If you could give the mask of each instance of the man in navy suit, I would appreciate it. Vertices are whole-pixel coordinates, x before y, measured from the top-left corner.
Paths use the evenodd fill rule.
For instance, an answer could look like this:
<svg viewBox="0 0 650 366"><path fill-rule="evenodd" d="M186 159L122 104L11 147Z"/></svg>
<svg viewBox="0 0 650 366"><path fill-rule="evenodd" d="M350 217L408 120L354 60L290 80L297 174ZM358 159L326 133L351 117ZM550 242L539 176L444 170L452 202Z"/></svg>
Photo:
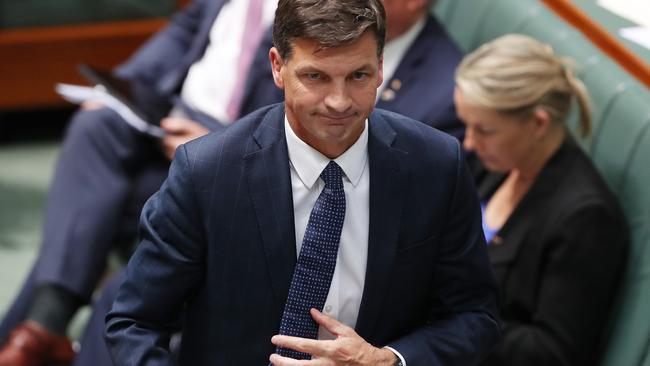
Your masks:
<svg viewBox="0 0 650 366"><path fill-rule="evenodd" d="M383 79L384 12L380 0L279 0L273 31L274 46L269 54L275 84L284 91L285 102L260 109L237 122L222 134L210 134L178 148L167 180L145 205L139 225L142 239L127 268L127 277L107 318L107 339L116 365L173 365L167 346L171 330L182 320L184 326L180 363L190 365L308 365L477 365L499 341L496 290L486 253L476 195L458 140L412 119L378 109L373 111L377 90ZM301 289L310 289L309 278L294 279L294 272L303 262L302 250L312 237L310 212L325 184L319 177L323 168L333 165L340 169L346 205L335 264L325 304L308 312L318 326L317 338L297 337L291 330L277 335L289 312L284 306L300 297L309 305L310 297L294 289L294 282L303 282ZM283 355L282 348L307 353L312 361L297 361Z"/></svg>
<svg viewBox="0 0 650 366"><path fill-rule="evenodd" d="M383 4L387 10L387 43L384 52L384 75L392 74L391 78L385 79L382 84L376 106L380 108L395 111L440 129L457 137L462 137L463 128L456 115L452 98L454 83L453 76L455 67L461 58L461 54L438 22L429 12L430 0L410 0L406 2L394 0L384 0ZM75 359L75 365L86 365L95 364L108 358L103 339L98 338L104 327L103 315L110 309L117 290L124 277L122 273L113 279L94 306L93 315L84 334L82 341L83 347ZM268 60L268 49L273 46L270 32L261 47L251 68L247 96L244 102L244 111L256 109L283 99L283 92L273 84L271 65ZM392 60L392 71L386 70L386 59Z"/></svg>

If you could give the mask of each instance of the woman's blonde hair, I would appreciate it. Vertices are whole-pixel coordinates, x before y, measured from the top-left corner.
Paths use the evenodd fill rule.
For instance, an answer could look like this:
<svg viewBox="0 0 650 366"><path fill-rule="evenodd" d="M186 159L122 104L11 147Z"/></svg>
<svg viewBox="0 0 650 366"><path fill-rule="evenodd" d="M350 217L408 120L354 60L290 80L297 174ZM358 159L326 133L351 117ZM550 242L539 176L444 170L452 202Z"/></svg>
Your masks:
<svg viewBox="0 0 650 366"><path fill-rule="evenodd" d="M465 57L456 71L456 83L464 98L474 104L504 113L525 116L530 115L535 109L540 108L546 111L554 122L563 122L566 118L571 106L572 97L576 97L580 110L580 129L583 136L589 135L591 127L591 112L589 97L584 84L574 75L572 60L556 56L551 46L524 35L510 34L498 38L482 46Z"/></svg>

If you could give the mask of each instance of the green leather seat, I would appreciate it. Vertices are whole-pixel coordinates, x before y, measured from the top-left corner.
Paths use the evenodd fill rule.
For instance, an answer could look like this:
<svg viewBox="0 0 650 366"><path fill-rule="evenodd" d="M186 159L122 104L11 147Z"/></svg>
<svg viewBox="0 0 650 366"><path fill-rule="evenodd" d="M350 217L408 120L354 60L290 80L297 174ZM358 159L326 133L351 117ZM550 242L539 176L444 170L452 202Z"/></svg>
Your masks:
<svg viewBox="0 0 650 366"><path fill-rule="evenodd" d="M491 1L483 0L477 0L475 1L462 1L458 2L450 1L441 1L436 5L435 9L444 9L446 14L440 14L441 19L444 19L445 24L452 38L462 49L467 50L473 42L476 30L480 25L482 14L489 9Z"/></svg>
<svg viewBox="0 0 650 366"><path fill-rule="evenodd" d="M645 99L631 87L627 87L613 103L605 116L598 139L594 141L593 158L596 165L619 196L631 230L632 244L627 272L618 309L614 319L613 332L603 365L611 366L624 365L640 365L641 360L647 356L650 337L650 259L650 98L646 92Z"/></svg>
<svg viewBox="0 0 650 366"><path fill-rule="evenodd" d="M57 142L36 142L5 145L0 147L0 215L0 319L13 300L30 268L35 257L41 240L42 213L47 190L54 166L59 147Z"/></svg>
<svg viewBox="0 0 650 366"><path fill-rule="evenodd" d="M520 2L505 0L492 0L490 6L482 18L481 25L477 30L477 37L474 37L474 41L471 45L472 49L481 45L485 39L493 39L505 34L512 33L521 33L522 29L528 24L530 24L532 19L538 16L543 6L541 3L537 2L530 3L526 1ZM510 14L510 19L505 22L501 19L500 14Z"/></svg>
<svg viewBox="0 0 650 366"><path fill-rule="evenodd" d="M579 74L584 81L592 97L594 108L594 131L589 139L577 138L620 201L631 230L631 253L615 309L610 320L611 328L604 356L600 366L650 366L650 91L612 61L579 32L560 18L538 1L532 0L495 0L490 2L483 0L440 0L435 11L452 36L465 51L470 51L483 43L508 32L517 32L533 36L552 45L559 54L571 57L578 63ZM575 133L576 129L575 115L569 120L569 128Z"/></svg>
<svg viewBox="0 0 650 366"><path fill-rule="evenodd" d="M94 0L90 1L78 0L0 0L0 29L5 29L69 24L88 23L100 21L123 20L169 16L175 10L176 2L172 0Z"/></svg>

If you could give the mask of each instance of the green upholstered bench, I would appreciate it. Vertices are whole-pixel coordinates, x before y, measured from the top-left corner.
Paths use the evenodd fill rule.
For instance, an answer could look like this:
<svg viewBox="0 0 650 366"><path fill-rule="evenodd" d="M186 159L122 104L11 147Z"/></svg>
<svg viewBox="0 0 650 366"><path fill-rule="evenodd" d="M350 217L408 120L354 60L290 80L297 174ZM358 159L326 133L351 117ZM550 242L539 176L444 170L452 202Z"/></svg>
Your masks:
<svg viewBox="0 0 650 366"><path fill-rule="evenodd" d="M91 1L77 0L0 0L0 29L11 29L60 25L66 25L135 19L163 17L169 16L176 8L175 0L95 0Z"/></svg>
<svg viewBox="0 0 650 366"><path fill-rule="evenodd" d="M627 73L595 47L577 30L566 23L537 0L441 0L434 10L438 15L452 36L465 51L471 51L483 43L507 33L522 33L535 37L552 45L558 53L575 58L580 68L580 74L593 97L595 123L593 136L588 139L578 139L621 202L631 229L631 253L617 306L611 320L611 331L601 366L650 366L650 122L650 93L648 89ZM569 124L575 133L575 115Z"/></svg>
<svg viewBox="0 0 650 366"><path fill-rule="evenodd" d="M0 207L0 320L2 318L17 295L36 258L41 241L44 207L49 186L60 149L60 143L54 139L45 141L23 141L0 145ZM83 307L69 327L68 334L73 339L79 338L90 314L90 307ZM108 259L108 272L125 265L124 257L115 251Z"/></svg>
<svg viewBox="0 0 650 366"><path fill-rule="evenodd" d="M47 190L59 149L57 142L27 142L21 143L0 145L0 215L0 319L14 298L29 270L36 255L40 243L43 206Z"/></svg>
<svg viewBox="0 0 650 366"><path fill-rule="evenodd" d="M3 111L49 107L63 104L63 100L54 93L54 83L61 81L84 82L77 74L76 66L81 60L106 68L110 68L123 61L147 38L163 26L172 12L189 2L188 0L0 0L0 86L0 124L8 122L3 119ZM25 142L0 145L0 318L13 300L32 264L41 241L42 216L46 196L59 148L59 142ZM79 334L82 321L73 324L73 337Z"/></svg>

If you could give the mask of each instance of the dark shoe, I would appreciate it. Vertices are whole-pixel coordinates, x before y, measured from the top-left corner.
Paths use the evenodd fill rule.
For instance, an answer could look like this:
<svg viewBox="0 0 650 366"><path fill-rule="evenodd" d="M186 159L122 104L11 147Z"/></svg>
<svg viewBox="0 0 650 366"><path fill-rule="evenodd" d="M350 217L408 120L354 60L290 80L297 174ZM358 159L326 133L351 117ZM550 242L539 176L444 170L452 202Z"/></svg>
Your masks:
<svg viewBox="0 0 650 366"><path fill-rule="evenodd" d="M0 366L39 366L62 365L71 363L75 355L70 341L65 337L59 336L49 331L37 323L33 321L28 320L12 331L8 341L0 351Z"/></svg>

